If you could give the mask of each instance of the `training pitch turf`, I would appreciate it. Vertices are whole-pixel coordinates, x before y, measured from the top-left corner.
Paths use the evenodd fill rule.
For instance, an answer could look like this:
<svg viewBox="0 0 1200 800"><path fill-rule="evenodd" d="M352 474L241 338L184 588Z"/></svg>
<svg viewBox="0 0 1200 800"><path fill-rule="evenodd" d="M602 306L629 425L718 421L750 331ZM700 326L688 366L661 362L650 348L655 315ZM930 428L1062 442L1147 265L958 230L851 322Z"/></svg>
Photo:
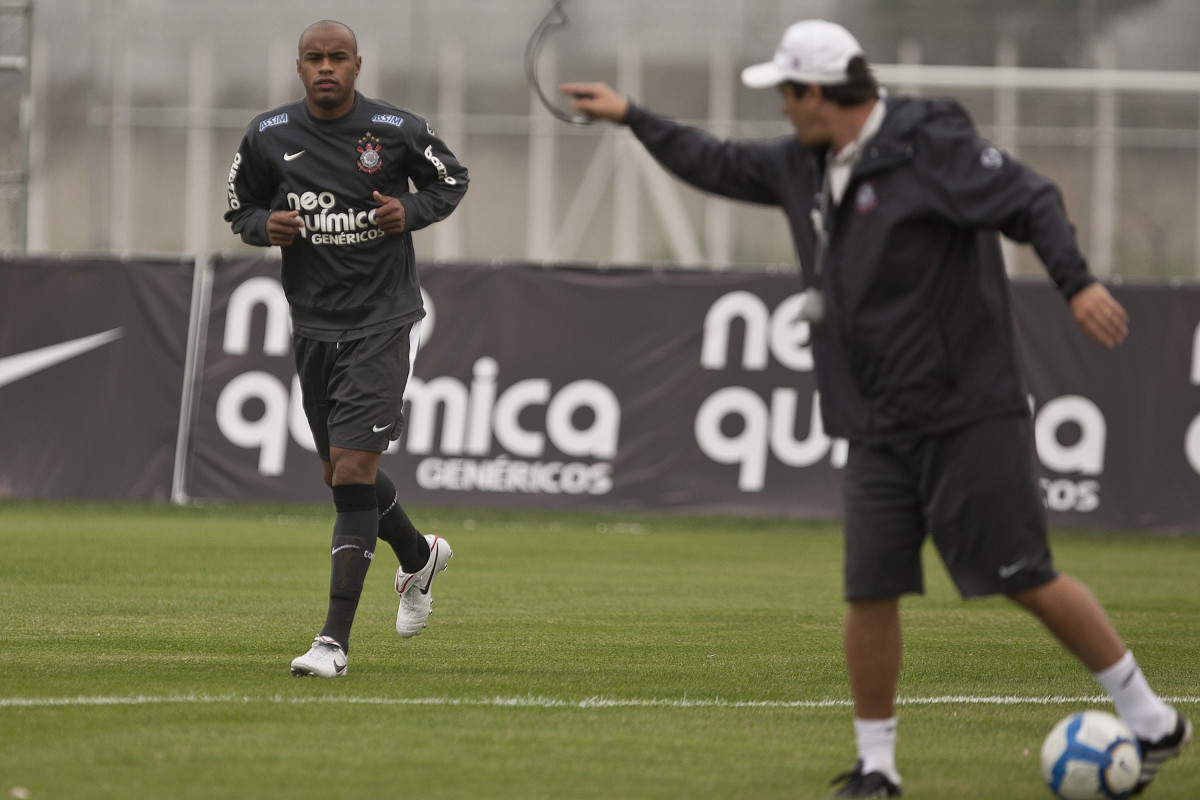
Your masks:
<svg viewBox="0 0 1200 800"><path fill-rule="evenodd" d="M0 680L0 797L57 798L523 798L823 798L828 781L854 761L848 694L841 658L840 539L834 524L774 520L412 509L419 528L448 538L456 554L435 584L434 614L422 635L402 642L395 634L394 558L386 546L376 553L351 642L348 678L326 681L290 677L288 663L306 649L324 619L332 512L324 507L188 508L0 501L0 601L6 657ZM1096 684L1032 621L1003 600L959 601L935 556L927 555L928 595L903 603L906 642L898 754L907 797L929 800L1050 798L1039 777L1037 750L1053 723L1074 709L1108 706ZM1200 724L1200 536L1058 532L1052 540L1060 567L1086 581L1108 609L1156 688ZM1147 799L1200 798L1200 747L1166 766Z"/></svg>

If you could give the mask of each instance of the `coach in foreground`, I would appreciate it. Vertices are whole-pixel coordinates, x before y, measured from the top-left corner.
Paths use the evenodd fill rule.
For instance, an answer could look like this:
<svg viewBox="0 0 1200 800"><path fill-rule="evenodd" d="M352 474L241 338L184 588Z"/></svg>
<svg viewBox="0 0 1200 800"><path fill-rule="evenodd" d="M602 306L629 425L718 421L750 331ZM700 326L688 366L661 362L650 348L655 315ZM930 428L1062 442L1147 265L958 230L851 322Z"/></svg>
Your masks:
<svg viewBox="0 0 1200 800"><path fill-rule="evenodd" d="M299 38L297 70L306 98L261 114L249 125L229 172L227 220L247 244L282 248L281 280L291 311L294 349L304 409L337 510L332 539L329 602L325 624L309 650L290 662L296 676L339 677L346 674L350 631L378 538L388 542L400 561L395 586L400 595L396 629L402 638L419 634L431 612L431 585L452 554L441 537L420 535L399 504L395 486L379 466L382 452L402 433L402 406L425 315L410 233L446 217L454 210L467 189L467 172L423 118L408 110L362 96L354 87L361 64L354 33L344 24L326 19L309 26Z"/></svg>
<svg viewBox="0 0 1200 800"><path fill-rule="evenodd" d="M836 797L900 797L901 779L895 763L895 699L901 663L900 596L924 591L920 551L930 535L962 597L1003 594L1038 618L1111 694L1119 714L1140 739L1145 759L1137 792L1153 780L1161 762L1179 753L1191 738L1191 724L1155 694L1096 599L1082 584L1054 569L1037 478L1030 416L1013 336L1009 290L997 233L1032 244L1085 334L1103 347L1116 348L1127 336L1127 313L1087 269L1056 186L979 138L964 110L954 101L887 96L878 86L856 39L840 25L813 19L789 26L772 60L743 70L742 81L751 88L775 88L797 135L770 141L728 142L653 114L599 83L567 83L560 88L584 115L626 125L661 164L698 188L739 200L781 206L789 220L805 284L824 430L851 443L843 479L845 518L845 656L853 700L858 763L837 780Z"/></svg>

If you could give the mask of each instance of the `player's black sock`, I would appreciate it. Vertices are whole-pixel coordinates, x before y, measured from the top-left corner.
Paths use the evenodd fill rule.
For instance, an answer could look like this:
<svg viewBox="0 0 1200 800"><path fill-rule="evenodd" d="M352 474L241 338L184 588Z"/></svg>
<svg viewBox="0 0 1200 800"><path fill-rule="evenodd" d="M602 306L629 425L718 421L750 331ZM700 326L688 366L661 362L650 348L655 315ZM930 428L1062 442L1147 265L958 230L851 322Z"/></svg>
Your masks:
<svg viewBox="0 0 1200 800"><path fill-rule="evenodd" d="M383 470L377 470L374 488L378 506L378 538L388 543L394 551L404 572L411 573L419 571L427 563L429 556L429 549L427 541L417 530L398 501L398 495L393 483Z"/></svg>
<svg viewBox="0 0 1200 800"><path fill-rule="evenodd" d="M333 486L333 496L337 511L332 540L330 595L327 617L322 634L337 640L348 653L350 631L367 572L373 556L377 537L377 504L374 486L366 484Z"/></svg>

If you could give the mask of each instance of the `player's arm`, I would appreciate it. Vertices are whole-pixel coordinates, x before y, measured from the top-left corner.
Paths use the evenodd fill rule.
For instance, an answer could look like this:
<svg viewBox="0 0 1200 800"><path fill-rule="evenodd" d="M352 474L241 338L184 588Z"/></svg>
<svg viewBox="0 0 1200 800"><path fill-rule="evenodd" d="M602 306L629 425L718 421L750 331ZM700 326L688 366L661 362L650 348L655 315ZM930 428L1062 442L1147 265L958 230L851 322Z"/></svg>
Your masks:
<svg viewBox="0 0 1200 800"><path fill-rule="evenodd" d="M277 183L256 155L249 132L242 140L229 171L227 191L227 210L224 215L232 230L248 244L258 246L289 246L303 226L297 210L273 210L270 205Z"/></svg>
<svg viewBox="0 0 1200 800"><path fill-rule="evenodd" d="M465 194L469 180L467 170L425 121L414 115L411 119L413 125L406 165L415 190L395 197L381 195L375 199L382 204L375 216L384 232L395 233L395 220L400 219L400 230L416 231L447 217L452 213ZM391 223L391 231L385 223ZM401 208L396 209L392 201Z"/></svg>
<svg viewBox="0 0 1200 800"><path fill-rule="evenodd" d="M671 172L699 189L735 199L766 204L778 204L782 193L780 182L793 173L792 165L785 165L785 149L793 146L791 139L762 142L741 142L721 140L702 130L684 125L654 114L621 96L604 83L562 83L560 91L571 98L572 106L587 117L627 125L651 155Z"/></svg>

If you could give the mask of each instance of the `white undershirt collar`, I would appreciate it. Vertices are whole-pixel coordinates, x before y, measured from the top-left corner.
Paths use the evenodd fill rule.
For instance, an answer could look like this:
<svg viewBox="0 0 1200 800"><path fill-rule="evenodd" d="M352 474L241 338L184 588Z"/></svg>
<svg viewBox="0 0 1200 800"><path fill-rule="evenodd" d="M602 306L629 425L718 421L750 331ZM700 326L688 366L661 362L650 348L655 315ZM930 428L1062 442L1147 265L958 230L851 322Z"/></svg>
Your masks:
<svg viewBox="0 0 1200 800"><path fill-rule="evenodd" d="M828 169L828 177L832 199L835 204L840 204L850 177L852 168L866 143L877 134L882 125L886 112L884 99L882 95L875 104L857 135L855 139L829 158Z"/></svg>

